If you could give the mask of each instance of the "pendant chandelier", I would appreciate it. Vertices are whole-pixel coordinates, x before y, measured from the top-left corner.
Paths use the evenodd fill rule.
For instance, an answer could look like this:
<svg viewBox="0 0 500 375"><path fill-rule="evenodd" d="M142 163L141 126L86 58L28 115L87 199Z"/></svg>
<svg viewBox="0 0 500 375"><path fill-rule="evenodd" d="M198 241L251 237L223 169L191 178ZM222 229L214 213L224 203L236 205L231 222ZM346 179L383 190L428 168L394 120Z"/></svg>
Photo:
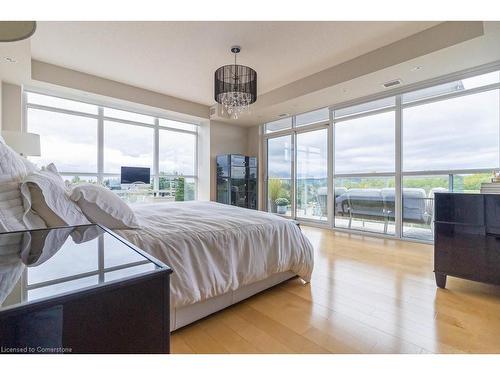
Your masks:
<svg viewBox="0 0 500 375"><path fill-rule="evenodd" d="M219 68L215 72L215 92L214 96L216 101L222 105L222 111L227 113L232 118L237 119L243 113L249 111L249 106L257 100L257 75L256 71L246 66L236 64L236 59L237 55L242 49L238 46L232 46L231 51L234 55L234 65L225 65Z"/></svg>

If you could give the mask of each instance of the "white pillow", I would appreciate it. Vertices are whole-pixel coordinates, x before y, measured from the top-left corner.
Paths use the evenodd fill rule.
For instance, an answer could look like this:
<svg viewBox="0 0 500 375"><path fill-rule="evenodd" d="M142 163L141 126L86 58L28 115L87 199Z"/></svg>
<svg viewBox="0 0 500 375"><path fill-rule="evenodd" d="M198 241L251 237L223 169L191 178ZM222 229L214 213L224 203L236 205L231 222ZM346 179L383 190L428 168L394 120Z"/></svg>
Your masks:
<svg viewBox="0 0 500 375"><path fill-rule="evenodd" d="M0 225L1 231L12 231L36 228L43 228L45 225L42 220L32 213L29 209L25 209L25 203L22 198L21 192L19 186L20 181L28 174L28 167L34 166L13 150L0 139Z"/></svg>
<svg viewBox="0 0 500 375"><path fill-rule="evenodd" d="M21 192L28 206L44 220L48 227L53 227L71 225L89 224L79 207L75 203L69 199L69 195L64 182L62 178L59 174L54 164L50 164L40 171L36 171L31 173L24 178L21 183Z"/></svg>
<svg viewBox="0 0 500 375"><path fill-rule="evenodd" d="M93 223L100 224L110 229L132 229L140 226L132 210L126 203L110 190L100 185L86 184L74 186L70 198L77 203L87 218Z"/></svg>

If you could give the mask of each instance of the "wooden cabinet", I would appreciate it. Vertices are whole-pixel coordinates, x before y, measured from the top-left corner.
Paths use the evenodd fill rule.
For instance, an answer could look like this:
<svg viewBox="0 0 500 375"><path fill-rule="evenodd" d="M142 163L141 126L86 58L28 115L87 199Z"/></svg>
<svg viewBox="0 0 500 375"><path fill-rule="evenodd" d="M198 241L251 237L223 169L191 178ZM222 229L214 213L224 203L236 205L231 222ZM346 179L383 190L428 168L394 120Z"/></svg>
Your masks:
<svg viewBox="0 0 500 375"><path fill-rule="evenodd" d="M434 269L437 285L443 289L446 285L446 279L448 275L466 279L500 285L500 195L483 194L435 193L434 259Z"/></svg>

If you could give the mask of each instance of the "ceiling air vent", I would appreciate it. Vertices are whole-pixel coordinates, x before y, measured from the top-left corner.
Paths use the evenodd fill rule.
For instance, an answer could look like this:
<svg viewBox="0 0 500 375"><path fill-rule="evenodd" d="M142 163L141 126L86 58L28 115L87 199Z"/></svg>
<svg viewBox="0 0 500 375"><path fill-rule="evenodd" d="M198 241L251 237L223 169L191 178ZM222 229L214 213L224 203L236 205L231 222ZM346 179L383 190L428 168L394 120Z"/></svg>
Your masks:
<svg viewBox="0 0 500 375"><path fill-rule="evenodd" d="M401 79L396 79L391 81L390 81L383 84L384 87L387 88L393 87L401 84L402 83Z"/></svg>

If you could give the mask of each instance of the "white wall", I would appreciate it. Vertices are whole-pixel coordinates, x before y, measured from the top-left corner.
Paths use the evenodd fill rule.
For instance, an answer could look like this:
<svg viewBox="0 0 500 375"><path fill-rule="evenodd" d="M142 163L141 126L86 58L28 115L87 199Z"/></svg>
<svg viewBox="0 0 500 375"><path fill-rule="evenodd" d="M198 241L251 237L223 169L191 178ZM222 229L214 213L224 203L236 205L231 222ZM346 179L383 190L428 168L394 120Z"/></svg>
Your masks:
<svg viewBox="0 0 500 375"><path fill-rule="evenodd" d="M3 83L0 76L0 132L2 129L2 111L3 107L2 94L2 87Z"/></svg>
<svg viewBox="0 0 500 375"><path fill-rule="evenodd" d="M248 154L248 129L246 128L220 122L216 121L210 121L210 199L215 202L216 198L216 156L222 154L234 153L246 155Z"/></svg>
<svg viewBox="0 0 500 375"><path fill-rule="evenodd" d="M209 118L209 107L205 105L144 89L108 79L55 65L35 60L31 60L31 77L37 84L44 85L48 84L85 92L131 103L148 106L154 108L165 111L171 116L180 114L205 119Z"/></svg>
<svg viewBox="0 0 500 375"><path fill-rule="evenodd" d="M249 156L254 156L258 158L258 208L261 209L264 207L264 192L263 188L264 184L264 178L263 153L261 139L261 130L260 126L254 126L247 129L247 151Z"/></svg>
<svg viewBox="0 0 500 375"><path fill-rule="evenodd" d="M16 130L20 129L21 125L18 120L14 120L17 112L21 104L17 105L10 95L14 92L8 89L9 93L2 92L5 85L11 85L7 87L16 86L20 88L23 84L29 81L31 77L31 48L30 39L26 39L21 41L4 43L0 43L0 72L0 129ZM6 57L11 58L12 63L5 59ZM2 121L5 119L9 120L7 124ZM9 106L14 103L14 107Z"/></svg>
<svg viewBox="0 0 500 375"><path fill-rule="evenodd" d="M211 156L210 152L211 144L211 125L209 120L202 122L199 127L198 132L198 184L197 191L198 189L197 199L199 200L206 201L211 200Z"/></svg>
<svg viewBox="0 0 500 375"><path fill-rule="evenodd" d="M23 111L22 104L22 89L19 85L3 82L1 86L1 106L2 130L22 131L22 115Z"/></svg>

